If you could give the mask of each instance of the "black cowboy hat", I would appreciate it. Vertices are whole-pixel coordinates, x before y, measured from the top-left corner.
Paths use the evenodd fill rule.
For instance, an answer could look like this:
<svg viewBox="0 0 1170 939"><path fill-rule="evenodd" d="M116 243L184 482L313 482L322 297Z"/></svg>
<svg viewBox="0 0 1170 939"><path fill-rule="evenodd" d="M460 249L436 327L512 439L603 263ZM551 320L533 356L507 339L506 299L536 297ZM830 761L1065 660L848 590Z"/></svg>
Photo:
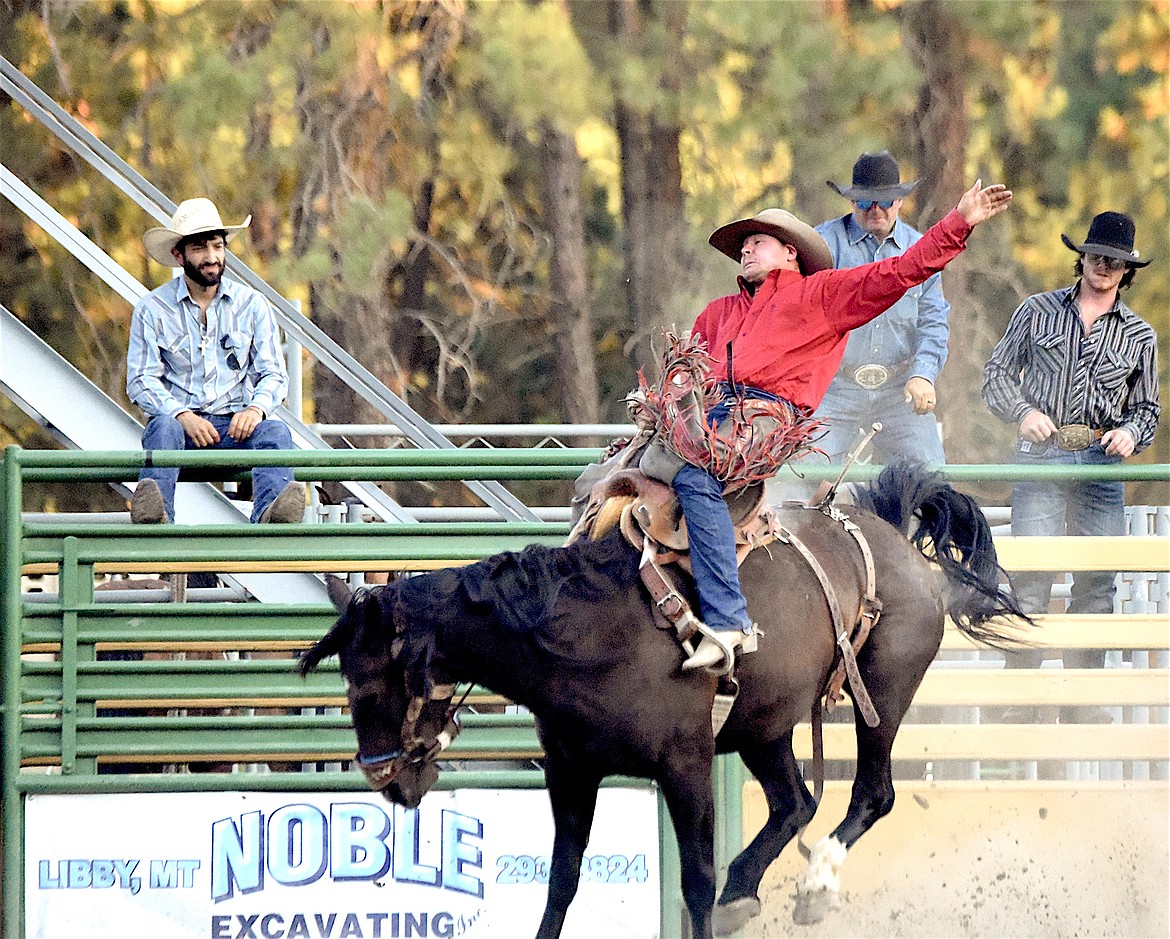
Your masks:
<svg viewBox="0 0 1170 939"><path fill-rule="evenodd" d="M786 210L771 208L762 211L752 218L739 220L720 227L709 237L709 244L735 261L739 262L744 241L750 234L768 234L796 249L801 270L806 276L835 266L825 239L811 227Z"/></svg>
<svg viewBox="0 0 1170 939"><path fill-rule="evenodd" d="M921 180L905 183L901 183L898 163L888 150L875 154L863 153L853 166L852 186L844 189L832 181L827 181L828 186L844 197L852 201L861 200L873 200L896 199L904 197L916 188Z"/></svg>
<svg viewBox="0 0 1170 939"><path fill-rule="evenodd" d="M1095 254L1123 260L1133 267L1138 268L1148 265L1152 259L1139 260L1140 252L1134 250L1135 226L1131 217L1123 213L1107 211L1095 216L1091 222L1085 242L1078 246L1065 234L1060 235L1064 244L1072 250L1081 254Z"/></svg>

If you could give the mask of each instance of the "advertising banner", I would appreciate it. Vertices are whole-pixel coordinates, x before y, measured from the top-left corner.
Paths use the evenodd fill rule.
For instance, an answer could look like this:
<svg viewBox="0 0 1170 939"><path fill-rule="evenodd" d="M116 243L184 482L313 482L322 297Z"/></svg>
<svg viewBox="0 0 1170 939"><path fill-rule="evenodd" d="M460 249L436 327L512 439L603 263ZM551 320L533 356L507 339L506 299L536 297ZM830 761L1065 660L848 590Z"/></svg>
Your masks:
<svg viewBox="0 0 1170 939"><path fill-rule="evenodd" d="M26 935L31 939L173 939L515 939L535 934L545 903L554 824L544 790L460 790L428 793L418 810L407 810L365 793L210 793L29 796L26 805ZM647 789L602 789L581 875L580 888L566 920L565 937L655 939L660 933L660 877L656 794Z"/></svg>

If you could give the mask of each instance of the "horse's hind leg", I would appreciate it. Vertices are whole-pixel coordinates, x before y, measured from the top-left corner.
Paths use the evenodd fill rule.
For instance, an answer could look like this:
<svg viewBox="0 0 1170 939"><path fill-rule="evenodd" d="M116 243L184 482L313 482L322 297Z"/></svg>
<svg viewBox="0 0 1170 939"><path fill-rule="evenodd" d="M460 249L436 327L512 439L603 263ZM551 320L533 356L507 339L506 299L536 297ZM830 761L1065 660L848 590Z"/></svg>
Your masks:
<svg viewBox="0 0 1170 939"><path fill-rule="evenodd" d="M881 719L876 729L866 725L862 715L854 707L858 762L848 810L841 824L813 847L809 864L797 887L794 921L803 924L820 922L839 894L839 874L847 854L858 839L893 808L895 796L891 768L891 755L895 736L936 650L942 633L942 613L926 608L908 622L917 623L914 633L898 635L893 616L880 623L887 631L865 648L859 662L865 684Z"/></svg>
<svg viewBox="0 0 1170 939"><path fill-rule="evenodd" d="M858 752L857 771L846 816L832 833L818 841L813 847L807 868L798 884L793 920L801 924L818 923L837 902L840 886L840 872L849 850L872 825L892 809L894 802L890 752L897 723L889 721L888 734L878 733L887 726L887 718L875 729L867 728L859 714L854 716L857 720Z"/></svg>
<svg viewBox="0 0 1170 939"><path fill-rule="evenodd" d="M740 752L746 766L759 781L768 804L769 814L764 826L748 846L729 865L727 880L714 911L714 931L716 935L728 935L737 931L760 912L759 885L767 869L787 844L814 815L817 806L802 779L792 749L792 731L777 740L745 747Z"/></svg>
<svg viewBox="0 0 1170 939"><path fill-rule="evenodd" d="M579 885L581 862L588 840L595 812L600 778L563 756L548 752L545 770L555 829L554 842L550 864L546 906L536 935L537 939L556 939L560 936L568 908L575 896Z"/></svg>

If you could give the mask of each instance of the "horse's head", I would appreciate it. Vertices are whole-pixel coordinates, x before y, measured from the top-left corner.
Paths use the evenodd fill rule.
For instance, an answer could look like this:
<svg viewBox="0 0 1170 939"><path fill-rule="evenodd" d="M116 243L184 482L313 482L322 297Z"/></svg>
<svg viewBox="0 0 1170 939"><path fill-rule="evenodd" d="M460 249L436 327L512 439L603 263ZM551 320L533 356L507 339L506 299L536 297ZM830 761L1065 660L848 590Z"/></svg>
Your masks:
<svg viewBox="0 0 1170 939"><path fill-rule="evenodd" d="M432 675L433 634L422 630L412 636L396 614L398 583L351 593L343 580L328 578L329 595L340 616L330 632L306 653L300 667L305 674L326 656L337 653L346 683L352 723L360 746L355 758L371 788L382 793L389 801L414 809L439 777L435 759L459 731L451 701L455 689L453 684L436 684Z"/></svg>

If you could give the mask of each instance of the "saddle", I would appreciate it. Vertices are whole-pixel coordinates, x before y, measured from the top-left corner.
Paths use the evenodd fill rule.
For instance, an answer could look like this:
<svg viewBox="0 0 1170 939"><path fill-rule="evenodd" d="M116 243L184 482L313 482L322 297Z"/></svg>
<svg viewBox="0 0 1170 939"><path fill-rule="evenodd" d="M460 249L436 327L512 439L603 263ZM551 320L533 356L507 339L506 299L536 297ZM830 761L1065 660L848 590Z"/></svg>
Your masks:
<svg viewBox="0 0 1170 939"><path fill-rule="evenodd" d="M592 486L586 507L565 544L584 538L596 540L618 526L624 538L641 553L640 577L654 603L655 620L659 628L672 629L688 655L693 652L692 640L698 631L698 621L668 565L691 573L685 520L672 487L628 466L630 454L622 454L627 459ZM848 625L838 597L825 571L813 552L781 524L777 511L765 503L764 485L758 484L726 496L737 538L737 563L741 565L751 551L761 547L773 556L768 546L776 542L794 549L816 578L828 604L838 656L822 694L826 714L844 699L843 687L846 680L867 724L875 727L879 721L857 667L856 657L880 617L881 603L876 596L874 565L869 545L859 527L826 499L816 504L786 503L785 508L821 512L841 525L861 551L866 577L865 592L859 609Z"/></svg>
<svg viewBox="0 0 1170 939"><path fill-rule="evenodd" d="M598 511L582 533L594 540L608 532L619 519L623 532L632 545L641 549L644 536L656 542L662 563L677 563L690 573L686 522L675 494L671 487L637 469L624 468L603 479L595 486L590 502L598 501ZM775 514L764 505L764 486L759 484L725 496L736 532L739 564L752 548L761 546L775 539ZM667 561L662 555L677 554Z"/></svg>

